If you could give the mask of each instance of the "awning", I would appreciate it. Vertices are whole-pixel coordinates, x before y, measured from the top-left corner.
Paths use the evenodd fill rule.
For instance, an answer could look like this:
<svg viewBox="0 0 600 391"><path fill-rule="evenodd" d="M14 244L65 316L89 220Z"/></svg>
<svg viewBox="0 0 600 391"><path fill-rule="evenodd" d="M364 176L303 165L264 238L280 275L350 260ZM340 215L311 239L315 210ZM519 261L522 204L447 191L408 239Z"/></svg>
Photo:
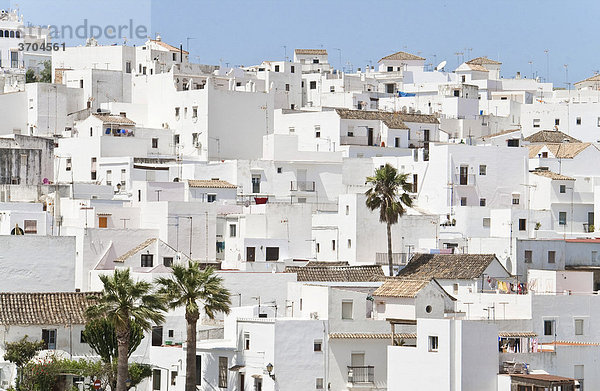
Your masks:
<svg viewBox="0 0 600 391"><path fill-rule="evenodd" d="M503 331L499 332L499 337L510 338L520 338L531 337L535 337L538 335L534 332L522 331Z"/></svg>
<svg viewBox="0 0 600 391"><path fill-rule="evenodd" d="M250 376L256 379L262 379L262 375L256 374Z"/></svg>
<svg viewBox="0 0 600 391"><path fill-rule="evenodd" d="M230 371L239 371L243 369L244 367L245 369L245 365L235 365L229 368Z"/></svg>

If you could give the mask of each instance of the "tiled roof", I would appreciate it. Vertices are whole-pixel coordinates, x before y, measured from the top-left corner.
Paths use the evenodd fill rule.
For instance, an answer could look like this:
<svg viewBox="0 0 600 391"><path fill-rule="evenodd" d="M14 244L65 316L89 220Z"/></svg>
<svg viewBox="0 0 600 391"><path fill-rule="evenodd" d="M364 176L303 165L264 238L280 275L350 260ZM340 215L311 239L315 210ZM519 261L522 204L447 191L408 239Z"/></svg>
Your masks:
<svg viewBox="0 0 600 391"><path fill-rule="evenodd" d="M540 151L544 146L543 144L539 144L535 145L529 145L527 146L529 150L529 158L531 159L537 157Z"/></svg>
<svg viewBox="0 0 600 391"><path fill-rule="evenodd" d="M392 54L384 57L379 60L378 62L380 62L384 60L425 60L425 58L412 54L403 51L399 51L397 52Z"/></svg>
<svg viewBox="0 0 600 391"><path fill-rule="evenodd" d="M490 59L484 56L485 57L478 57L470 60L466 62L466 64L471 65L482 65L486 64L495 65L501 65L501 62L498 62Z"/></svg>
<svg viewBox="0 0 600 391"><path fill-rule="evenodd" d="M139 244L125 253L115 259L114 262L125 262L126 260L140 251L141 251L152 244L159 239L155 238L151 238Z"/></svg>
<svg viewBox="0 0 600 391"><path fill-rule="evenodd" d="M347 261L308 261L305 267L322 267L341 266L349 266L349 262Z"/></svg>
<svg viewBox="0 0 600 391"><path fill-rule="evenodd" d="M210 180L188 180L189 187L198 188L237 188L237 186L223 180L212 179Z"/></svg>
<svg viewBox="0 0 600 391"><path fill-rule="evenodd" d="M357 110L343 109L336 109L337 114L343 119L351 119L378 120L384 122L388 128L395 129L408 129L408 126L404 123L406 122L439 124L438 118L432 115L418 114L409 114L394 112Z"/></svg>
<svg viewBox="0 0 600 391"><path fill-rule="evenodd" d="M414 298L418 293L422 289L429 284L431 280L425 279L415 279L393 278L389 278L378 288L373 292L373 296L395 297Z"/></svg>
<svg viewBox="0 0 600 391"><path fill-rule="evenodd" d="M515 332L509 331L502 331L498 333L499 337L506 337L504 338L510 337L514 338L527 337L535 337L538 335L534 332L530 332L516 331Z"/></svg>
<svg viewBox="0 0 600 391"><path fill-rule="evenodd" d="M511 377L521 378L527 380L534 380L552 382L573 382L574 379L563 377L547 374L510 374Z"/></svg>
<svg viewBox="0 0 600 391"><path fill-rule="evenodd" d="M404 268L399 271L398 276L407 278L418 279L429 279L433 278L440 279L475 279L480 277L487 268L496 258L494 254L415 254L408 264ZM501 276L492 276L496 278Z"/></svg>
<svg viewBox="0 0 600 391"><path fill-rule="evenodd" d="M100 293L62 292L51 293L0 293L0 324L5 325L57 325L86 324L85 310L99 297Z"/></svg>
<svg viewBox="0 0 600 391"><path fill-rule="evenodd" d="M288 266L284 269L286 273L297 273L297 281L305 281L340 282L361 282L382 281L385 277L381 266L377 265L369 265L367 266L344 266L322 267L308 267Z"/></svg>
<svg viewBox="0 0 600 391"><path fill-rule="evenodd" d="M467 63L467 66L472 70L482 72L489 72L489 70L488 70L484 67L482 65L476 64Z"/></svg>
<svg viewBox="0 0 600 391"><path fill-rule="evenodd" d="M135 125L135 122L123 116L98 113L91 114L96 118L100 119L103 123L107 124L120 125Z"/></svg>
<svg viewBox="0 0 600 391"><path fill-rule="evenodd" d="M532 170L534 171L529 171L533 174L544 177L549 178L553 180L575 180L575 178L574 178L556 173L548 170Z"/></svg>
<svg viewBox="0 0 600 391"><path fill-rule="evenodd" d="M391 333L379 333L345 332L340 332L336 333L330 333L329 336L330 339L389 339L393 338ZM416 333L395 333L396 338L416 339L417 335Z"/></svg>
<svg viewBox="0 0 600 391"><path fill-rule="evenodd" d="M167 49L172 52L178 52L182 51L185 54L189 54L189 52L185 50L181 50L181 49L166 43L162 41L156 40L149 40L152 42L162 47Z"/></svg>
<svg viewBox="0 0 600 391"><path fill-rule="evenodd" d="M587 148L591 146L591 143L581 143L579 142L577 143L544 144L529 145L529 158L535 158L539 154L541 149L545 146L555 158L568 159L572 159Z"/></svg>
<svg viewBox="0 0 600 391"><path fill-rule="evenodd" d="M295 54L304 55L327 55L327 51L324 49L295 49Z"/></svg>
<svg viewBox="0 0 600 391"><path fill-rule="evenodd" d="M581 141L570 136L560 131L553 130L543 130L535 133L523 139L531 143L562 143L566 141L573 143L580 143Z"/></svg>
<svg viewBox="0 0 600 391"><path fill-rule="evenodd" d="M600 74L596 74L588 78L578 82L574 83L574 85L575 85L586 82L600 82Z"/></svg>
<svg viewBox="0 0 600 391"><path fill-rule="evenodd" d="M495 133L480 137L484 139L487 138L491 138L508 134L518 132L520 132L520 129L507 129L509 130L505 130Z"/></svg>

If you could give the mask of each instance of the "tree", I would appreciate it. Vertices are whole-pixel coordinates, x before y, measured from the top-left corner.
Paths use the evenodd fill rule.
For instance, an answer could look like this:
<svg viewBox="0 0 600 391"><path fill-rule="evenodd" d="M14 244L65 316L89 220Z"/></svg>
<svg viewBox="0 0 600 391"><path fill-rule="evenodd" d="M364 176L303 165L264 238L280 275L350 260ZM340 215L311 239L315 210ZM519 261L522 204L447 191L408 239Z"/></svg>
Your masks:
<svg viewBox="0 0 600 391"><path fill-rule="evenodd" d="M50 83L52 79L52 70L51 61L47 60L48 61L44 61L43 66L44 64L44 69L40 71L40 75L39 82L48 83Z"/></svg>
<svg viewBox="0 0 600 391"><path fill-rule="evenodd" d="M367 181L372 187L366 191L366 206L371 210L379 209L379 221L386 224L387 231L388 263L390 276L394 275L393 274L392 241L391 234L391 226L397 223L399 219L406 211L405 207L412 207L412 201L408 193L412 190L412 184L407 182L408 174L399 174L397 170L388 163L375 171L375 176L371 177L367 177Z"/></svg>
<svg viewBox="0 0 600 391"><path fill-rule="evenodd" d="M166 300L170 308L184 307L187 324L186 378L185 391L196 391L195 375L196 371L196 329L201 305L205 313L210 319L214 319L216 312L229 313L231 304L229 291L223 286L221 278L214 274L214 269L209 267L202 271L198 262L190 261L187 266L176 264L172 266L173 272L172 278L160 277L156 281L160 287L159 292Z"/></svg>
<svg viewBox="0 0 600 391"><path fill-rule="evenodd" d="M5 348L4 360L14 363L17 367L18 376L17 377L17 389L19 389L23 374L23 369L26 364L33 359L38 352L44 349L45 345L45 341L29 341L26 334L21 340L10 343L6 343Z"/></svg>
<svg viewBox="0 0 600 391"><path fill-rule="evenodd" d="M117 380L116 391L126 391L126 381L128 377L128 355L130 348L130 335L133 322L143 330L149 331L152 324L157 324L164 321L163 311L166 309L164 303L159 296L153 294L152 284L144 281L135 282L131 279L129 269L124 270L115 270L113 275L105 275L99 276L104 287L102 295L94 305L88 307L86 314L90 320L97 319L106 319L114 325L117 339Z"/></svg>
<svg viewBox="0 0 600 391"><path fill-rule="evenodd" d="M29 68L26 72L26 83L33 83L37 82L37 78L33 69Z"/></svg>

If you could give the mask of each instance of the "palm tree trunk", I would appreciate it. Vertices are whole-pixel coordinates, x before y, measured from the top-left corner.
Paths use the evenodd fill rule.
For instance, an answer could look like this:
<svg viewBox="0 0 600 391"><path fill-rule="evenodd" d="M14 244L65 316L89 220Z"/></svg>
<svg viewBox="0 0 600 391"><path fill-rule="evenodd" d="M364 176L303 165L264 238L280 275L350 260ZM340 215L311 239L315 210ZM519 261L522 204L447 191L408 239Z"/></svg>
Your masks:
<svg viewBox="0 0 600 391"><path fill-rule="evenodd" d="M388 221L388 223L386 223L387 227L387 235L388 255L389 275L392 276L394 275L393 270L393 263L392 244L391 229L391 225Z"/></svg>
<svg viewBox="0 0 600 391"><path fill-rule="evenodd" d="M124 330L117 330L118 355L117 368L117 380L116 391L127 391L126 381L128 378L128 364L129 342L129 327L125 327Z"/></svg>
<svg viewBox="0 0 600 391"><path fill-rule="evenodd" d="M186 378L185 391L196 391L196 355L197 335L196 337L197 321L200 315L196 312L194 313L186 312L187 330L187 340L186 363Z"/></svg>

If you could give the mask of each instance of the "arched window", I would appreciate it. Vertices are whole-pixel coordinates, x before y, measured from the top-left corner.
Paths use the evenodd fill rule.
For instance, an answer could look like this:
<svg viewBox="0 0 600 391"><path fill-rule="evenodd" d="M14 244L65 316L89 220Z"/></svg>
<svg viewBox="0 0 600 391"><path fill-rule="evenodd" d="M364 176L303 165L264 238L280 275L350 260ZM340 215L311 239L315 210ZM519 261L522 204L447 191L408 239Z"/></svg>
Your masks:
<svg viewBox="0 0 600 391"><path fill-rule="evenodd" d="M15 34L16 38L20 38L20 31L17 30Z"/></svg>
<svg viewBox="0 0 600 391"><path fill-rule="evenodd" d="M0 30L0 38L4 36L4 31L2 30Z"/></svg>
<svg viewBox="0 0 600 391"><path fill-rule="evenodd" d="M4 37L8 38L9 36L9 32L10 31L6 30L4 32Z"/></svg>
<svg viewBox="0 0 600 391"><path fill-rule="evenodd" d="M14 31L10 31L10 38L14 38Z"/></svg>

